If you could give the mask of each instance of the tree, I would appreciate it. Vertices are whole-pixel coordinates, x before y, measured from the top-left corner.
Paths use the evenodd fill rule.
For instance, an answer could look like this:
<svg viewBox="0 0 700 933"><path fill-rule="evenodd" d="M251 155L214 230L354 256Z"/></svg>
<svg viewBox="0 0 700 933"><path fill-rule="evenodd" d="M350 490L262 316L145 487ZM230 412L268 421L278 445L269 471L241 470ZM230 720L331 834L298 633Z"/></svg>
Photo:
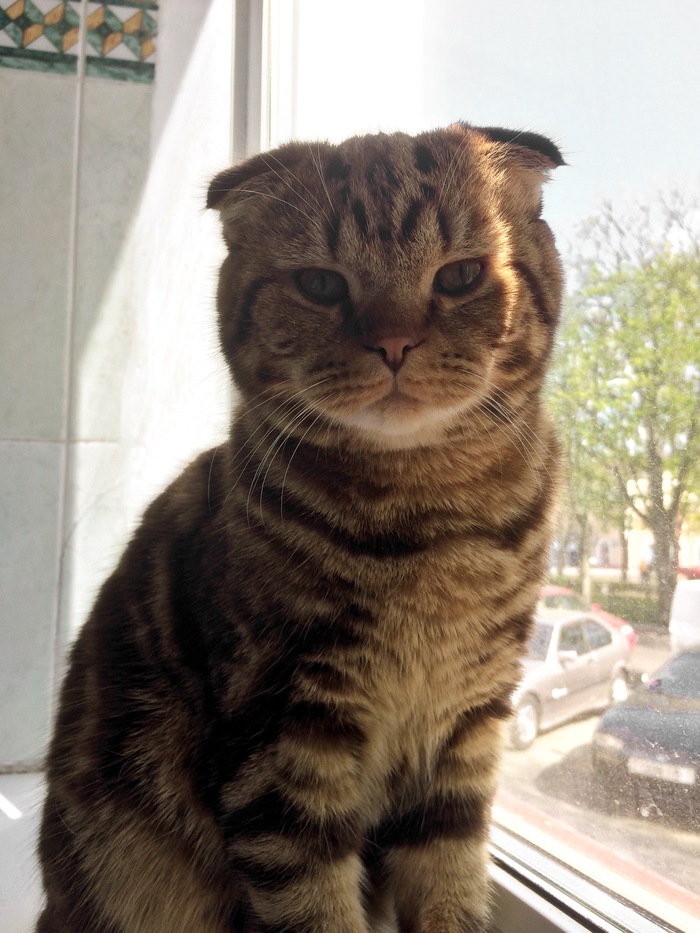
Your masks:
<svg viewBox="0 0 700 933"><path fill-rule="evenodd" d="M560 349L551 384L552 403L560 424L570 464L570 479L579 508L624 523L624 512L631 508L654 533L659 620L667 621L675 583L680 526L700 484L700 210L676 195L623 216L606 203L599 216L588 222L583 232L583 249L575 265L576 289L569 303L560 338Z"/></svg>
<svg viewBox="0 0 700 933"><path fill-rule="evenodd" d="M561 543L576 539L582 594L590 602L589 560L591 547L591 521L594 516L607 524L623 527L628 502L620 496L617 484L611 482L604 463L596 458L594 426L589 410L581 400L590 396L590 379L585 352L582 347L572 308L565 316L555 361L548 385L548 394L550 406L559 425L565 465L564 483L559 505L558 536Z"/></svg>

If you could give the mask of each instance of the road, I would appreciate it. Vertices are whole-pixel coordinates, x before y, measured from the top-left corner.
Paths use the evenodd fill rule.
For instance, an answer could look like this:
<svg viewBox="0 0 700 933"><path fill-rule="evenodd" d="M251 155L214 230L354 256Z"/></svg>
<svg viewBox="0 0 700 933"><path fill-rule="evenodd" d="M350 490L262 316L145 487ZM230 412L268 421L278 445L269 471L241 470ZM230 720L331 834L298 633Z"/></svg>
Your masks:
<svg viewBox="0 0 700 933"><path fill-rule="evenodd" d="M506 825L519 814L536 834L550 823L549 832L574 838L574 851L586 851L588 841L597 858L610 863L630 865L644 884L653 876L668 880L670 892L676 885L694 897L700 892L700 811L683 808L669 811L665 804L649 818L644 818L639 811L650 799L635 800L624 792L605 793L591 760L590 741L599 717L590 715L539 736L531 748L524 752L507 751L504 758L500 796L496 814ZM633 658L633 666L638 674L653 672L668 655L667 641L659 636L643 635ZM678 890L675 897L682 899L683 890Z"/></svg>

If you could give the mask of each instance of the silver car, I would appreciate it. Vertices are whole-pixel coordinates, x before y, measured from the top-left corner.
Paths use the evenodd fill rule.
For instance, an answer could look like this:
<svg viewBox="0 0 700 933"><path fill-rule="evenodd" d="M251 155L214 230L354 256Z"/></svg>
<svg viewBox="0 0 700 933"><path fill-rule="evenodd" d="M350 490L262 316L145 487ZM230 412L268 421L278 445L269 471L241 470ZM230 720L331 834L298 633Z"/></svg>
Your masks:
<svg viewBox="0 0 700 933"><path fill-rule="evenodd" d="M510 742L514 748L524 749L530 746L539 732L558 725L583 713L601 709L628 697L629 640L618 629L597 616L582 611L540 610L536 614L535 628L528 646L528 654L523 664L524 676L513 696L515 714L511 722Z"/></svg>

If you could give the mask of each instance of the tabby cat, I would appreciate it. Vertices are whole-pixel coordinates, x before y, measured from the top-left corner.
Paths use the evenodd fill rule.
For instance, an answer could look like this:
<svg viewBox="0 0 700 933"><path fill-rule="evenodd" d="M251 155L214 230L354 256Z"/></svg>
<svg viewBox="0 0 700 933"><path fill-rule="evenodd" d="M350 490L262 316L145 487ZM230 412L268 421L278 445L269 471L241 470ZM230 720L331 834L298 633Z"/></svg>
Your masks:
<svg viewBox="0 0 700 933"><path fill-rule="evenodd" d="M334 145L290 143L219 174L210 186L207 205L220 212L227 249L217 298L221 343L241 399L228 443L200 457L151 505L73 648L48 764L48 791L39 843L47 900L37 928L42 933L330 933L473 933L487 929L488 903L486 839L501 742L546 559L552 501L558 470L557 442L540 396L558 315L562 277L551 231L541 218L541 185L563 158L554 144L539 135L459 124L420 135L369 135Z"/></svg>

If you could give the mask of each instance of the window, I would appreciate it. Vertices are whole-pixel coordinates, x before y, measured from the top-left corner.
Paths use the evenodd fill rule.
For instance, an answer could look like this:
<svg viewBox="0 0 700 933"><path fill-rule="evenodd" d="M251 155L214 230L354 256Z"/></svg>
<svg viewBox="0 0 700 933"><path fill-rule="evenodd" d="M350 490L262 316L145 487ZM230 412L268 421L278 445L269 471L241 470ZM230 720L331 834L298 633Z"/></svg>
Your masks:
<svg viewBox="0 0 700 933"><path fill-rule="evenodd" d="M614 780L596 766L603 709L645 685L671 652L661 591L670 587L666 551L692 574L700 544L700 450L691 437L698 415L700 343L697 310L700 267L687 265L700 247L698 156L700 152L700 61L696 53L700 7L676 0L662 6L649 0L578 4L546 0L527 6L511 0L490 6L462 0L327 4L319 0L298 0L293 14L281 0L271 0L271 33L295 24L277 73L272 67L272 104L295 86L294 105L271 119L270 142L290 137L335 138L376 129L413 131L464 119L475 124L510 126L547 133L562 147L569 167L558 171L545 193L545 215L557 238L569 281L559 355L550 393L566 444L569 472L552 560L552 577L542 594L541 609L592 614L561 632L558 649L576 652L576 660L563 660L539 707L530 697L523 720L529 729L548 703L552 711L526 750L507 749L494 815L494 870L499 892L496 921L500 931L700 929L700 824L697 815L684 818L659 794L650 801L644 794L675 789L632 781L625 762ZM661 361L675 372L672 380L662 373L654 398L665 425L685 416L686 421L656 445L667 472L655 476L645 454L657 425L644 390ZM634 314L643 294L667 294L669 333L685 335L674 344L661 324L644 334L642 319ZM685 484L667 537L653 527L653 501L668 514L680 478ZM529 646L530 662L545 663L553 628L540 624ZM649 288L631 273L639 259L657 258L656 279ZM605 251L624 255L626 232L644 234L629 251L630 268ZM578 679L577 705L565 676ZM636 346L614 338L636 333ZM700 759L691 770L700 789ZM669 230L668 247L654 251ZM589 671L596 683L582 684Z"/></svg>
<svg viewBox="0 0 700 933"><path fill-rule="evenodd" d="M578 622L565 625L561 629L559 637L558 649L562 652L573 652L577 655L582 655L588 652L590 649L586 636L583 623Z"/></svg>
<svg viewBox="0 0 700 933"><path fill-rule="evenodd" d="M529 642L527 654L533 660L540 661L544 661L548 654L553 632L553 627L542 623L537 623L532 636Z"/></svg>
<svg viewBox="0 0 700 933"><path fill-rule="evenodd" d="M649 681L649 688L672 697L700 699L700 650L684 652L673 659L657 671L653 679Z"/></svg>
<svg viewBox="0 0 700 933"><path fill-rule="evenodd" d="M588 620L584 624L585 634L590 646L593 650L607 646L612 643L612 635L605 627L593 621Z"/></svg>

